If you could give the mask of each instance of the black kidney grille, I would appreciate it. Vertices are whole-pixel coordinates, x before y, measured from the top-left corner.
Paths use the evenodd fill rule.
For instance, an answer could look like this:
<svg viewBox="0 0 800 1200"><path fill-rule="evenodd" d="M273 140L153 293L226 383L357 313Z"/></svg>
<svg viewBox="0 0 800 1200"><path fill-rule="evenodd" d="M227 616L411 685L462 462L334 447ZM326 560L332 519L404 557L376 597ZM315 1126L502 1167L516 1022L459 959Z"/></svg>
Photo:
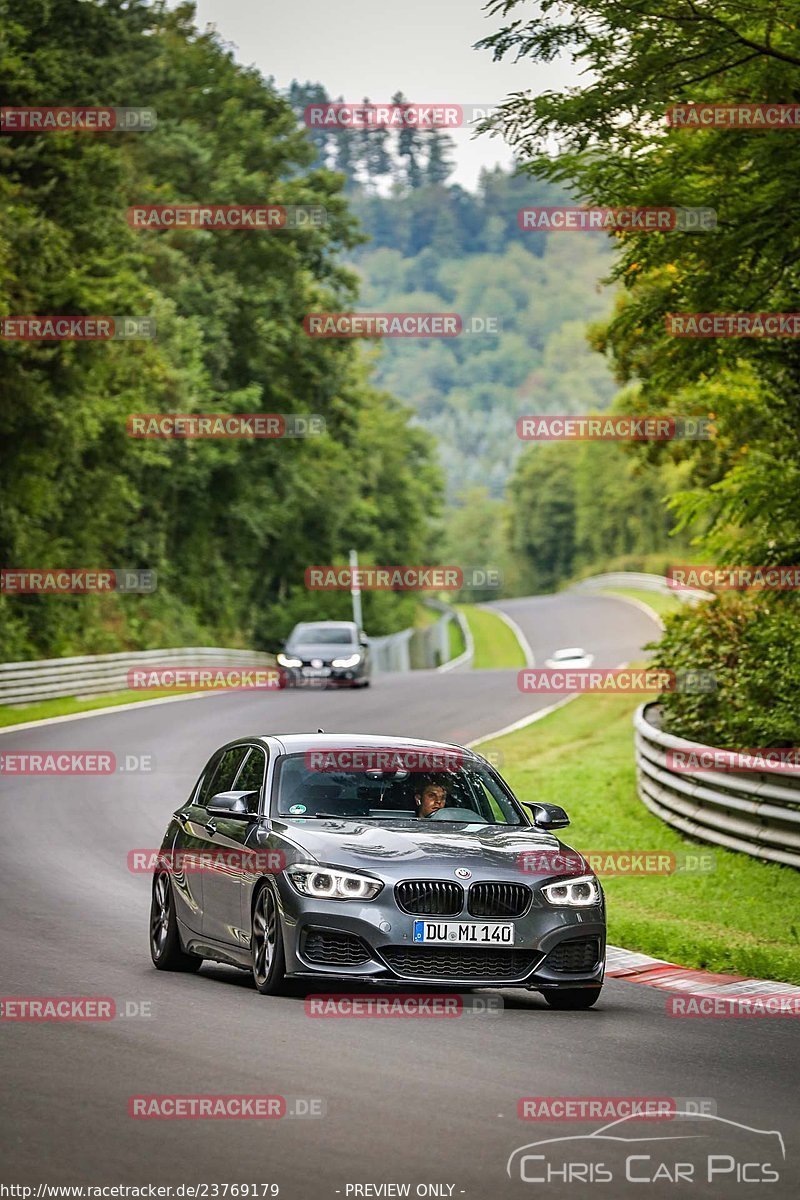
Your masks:
<svg viewBox="0 0 800 1200"><path fill-rule="evenodd" d="M532 970L538 956L527 951L456 947L385 946L379 952L390 968L398 974L406 977L443 980L515 980L523 978Z"/></svg>
<svg viewBox="0 0 800 1200"><path fill-rule="evenodd" d="M469 889L467 902L468 910L472 916L481 917L515 918L521 916L529 907L531 896L529 888L525 884L505 883L476 883Z"/></svg>
<svg viewBox="0 0 800 1200"><path fill-rule="evenodd" d="M600 958L600 944L598 938L580 938L563 941L547 955L543 965L553 970L563 972L573 972L590 971L595 967Z"/></svg>
<svg viewBox="0 0 800 1200"><path fill-rule="evenodd" d="M351 934L334 930L311 929L306 934L304 945L304 954L308 960L319 964L340 966L357 965L369 960L370 954L359 938Z"/></svg>
<svg viewBox="0 0 800 1200"><path fill-rule="evenodd" d="M406 881L395 885L395 896L399 907L408 914L427 916L443 916L460 914L463 906L463 890L460 884L447 881L424 880L422 881Z"/></svg>

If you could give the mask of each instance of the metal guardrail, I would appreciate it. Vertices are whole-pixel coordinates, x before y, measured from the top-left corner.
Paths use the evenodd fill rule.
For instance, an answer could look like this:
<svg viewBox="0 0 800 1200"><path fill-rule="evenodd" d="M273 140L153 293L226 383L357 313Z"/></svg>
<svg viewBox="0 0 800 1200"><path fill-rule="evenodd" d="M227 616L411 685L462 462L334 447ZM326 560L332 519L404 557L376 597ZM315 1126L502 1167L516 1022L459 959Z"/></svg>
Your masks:
<svg viewBox="0 0 800 1200"><path fill-rule="evenodd" d="M464 618L443 602L428 600L425 604L443 613L435 623L419 628L409 628L394 634L369 639L373 660L373 667L376 673L403 672L415 669L450 669L468 662L472 656L470 634ZM456 621L462 631L467 651L456 659L450 659L449 626L451 621Z"/></svg>
<svg viewBox="0 0 800 1200"><path fill-rule="evenodd" d="M128 671L149 664L154 667L191 666L245 667L275 665L274 655L256 651L215 647L183 647L26 661L0 664L0 704L20 705L62 697L82 697L108 694L128 690ZM407 629L388 636L370 639L375 672L404 672L415 666L437 667L446 662L450 653L448 627L451 620L459 620L458 614L448 609L436 623L420 630Z"/></svg>
<svg viewBox="0 0 800 1200"><path fill-rule="evenodd" d="M447 672L471 664L475 653L474 641L470 627L462 612L449 609L451 618L458 624L465 647L464 651L459 655L442 663L437 669L441 672Z"/></svg>
<svg viewBox="0 0 800 1200"><path fill-rule="evenodd" d="M397 633L379 637L369 638L373 669L376 673L403 672L411 670L410 643L414 631L411 627Z"/></svg>
<svg viewBox="0 0 800 1200"><path fill-rule="evenodd" d="M93 696L128 690L128 672L135 667L150 664L154 666L222 666L237 667L275 665L274 656L262 652L216 647L185 647L28 661L0 664L0 704L24 704L67 696Z"/></svg>
<svg viewBox="0 0 800 1200"><path fill-rule="evenodd" d="M659 707L657 703L641 704L634 717L637 782L640 798L650 811L680 832L702 841L745 853L760 859L800 868L800 769L771 769L755 772L677 770L667 763L667 750L706 752L714 749L668 733L659 728Z"/></svg>
<svg viewBox="0 0 800 1200"><path fill-rule="evenodd" d="M605 588L626 587L640 590L667 593L689 602L713 598L713 594L699 589L682 588L671 588L665 576L638 572L612 572L589 577L572 585L572 590L601 590Z"/></svg>

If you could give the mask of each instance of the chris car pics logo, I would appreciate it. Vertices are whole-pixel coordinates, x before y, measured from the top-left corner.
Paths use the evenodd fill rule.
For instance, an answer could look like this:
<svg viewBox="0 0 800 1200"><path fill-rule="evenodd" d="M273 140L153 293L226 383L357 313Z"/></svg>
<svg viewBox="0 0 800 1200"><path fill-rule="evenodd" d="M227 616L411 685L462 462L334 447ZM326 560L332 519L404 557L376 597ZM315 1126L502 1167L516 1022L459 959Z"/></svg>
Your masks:
<svg viewBox="0 0 800 1200"><path fill-rule="evenodd" d="M636 1112L604 1125L590 1133L539 1139L515 1149L507 1160L507 1176L526 1184L558 1185L568 1183L690 1185L679 1194L690 1194L691 1185L715 1185L720 1196L735 1197L735 1185L779 1183L783 1177L786 1154L781 1131L758 1129L705 1112L683 1110L666 1112L663 1133L659 1121Z"/></svg>

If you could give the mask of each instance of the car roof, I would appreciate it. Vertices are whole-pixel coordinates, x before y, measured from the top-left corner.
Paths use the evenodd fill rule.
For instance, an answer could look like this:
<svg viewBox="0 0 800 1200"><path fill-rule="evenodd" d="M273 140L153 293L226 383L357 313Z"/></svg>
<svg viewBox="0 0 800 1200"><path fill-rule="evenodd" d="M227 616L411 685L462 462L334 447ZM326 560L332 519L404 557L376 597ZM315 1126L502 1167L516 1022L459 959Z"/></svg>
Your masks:
<svg viewBox="0 0 800 1200"><path fill-rule="evenodd" d="M334 733L309 733L283 734L277 733L248 738L244 737L235 740L239 742L248 741L270 741L279 743L281 753L289 754L322 749L407 749L450 750L457 749L471 758L479 759L481 756L470 749L451 743L394 736L381 736L352 733L348 734Z"/></svg>

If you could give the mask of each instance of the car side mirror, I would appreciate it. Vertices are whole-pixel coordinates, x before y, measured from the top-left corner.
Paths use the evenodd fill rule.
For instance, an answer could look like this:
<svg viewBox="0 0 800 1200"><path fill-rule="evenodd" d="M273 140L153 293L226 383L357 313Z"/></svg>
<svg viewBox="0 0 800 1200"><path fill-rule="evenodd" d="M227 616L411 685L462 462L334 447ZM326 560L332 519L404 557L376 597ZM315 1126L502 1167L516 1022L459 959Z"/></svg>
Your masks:
<svg viewBox="0 0 800 1200"><path fill-rule="evenodd" d="M207 810L210 815L233 819L253 819L254 814L249 812L247 806L247 800L251 797L259 795L257 790L247 790L243 791L232 791L219 793L214 796L208 805Z"/></svg>
<svg viewBox="0 0 800 1200"><path fill-rule="evenodd" d="M523 801L524 806L530 810L535 825L541 828L548 829L564 828L570 824L569 817L563 808L554 804L527 801Z"/></svg>
<svg viewBox="0 0 800 1200"><path fill-rule="evenodd" d="M369 642L369 638L364 631L359 631L359 644L362 646L368 646Z"/></svg>

